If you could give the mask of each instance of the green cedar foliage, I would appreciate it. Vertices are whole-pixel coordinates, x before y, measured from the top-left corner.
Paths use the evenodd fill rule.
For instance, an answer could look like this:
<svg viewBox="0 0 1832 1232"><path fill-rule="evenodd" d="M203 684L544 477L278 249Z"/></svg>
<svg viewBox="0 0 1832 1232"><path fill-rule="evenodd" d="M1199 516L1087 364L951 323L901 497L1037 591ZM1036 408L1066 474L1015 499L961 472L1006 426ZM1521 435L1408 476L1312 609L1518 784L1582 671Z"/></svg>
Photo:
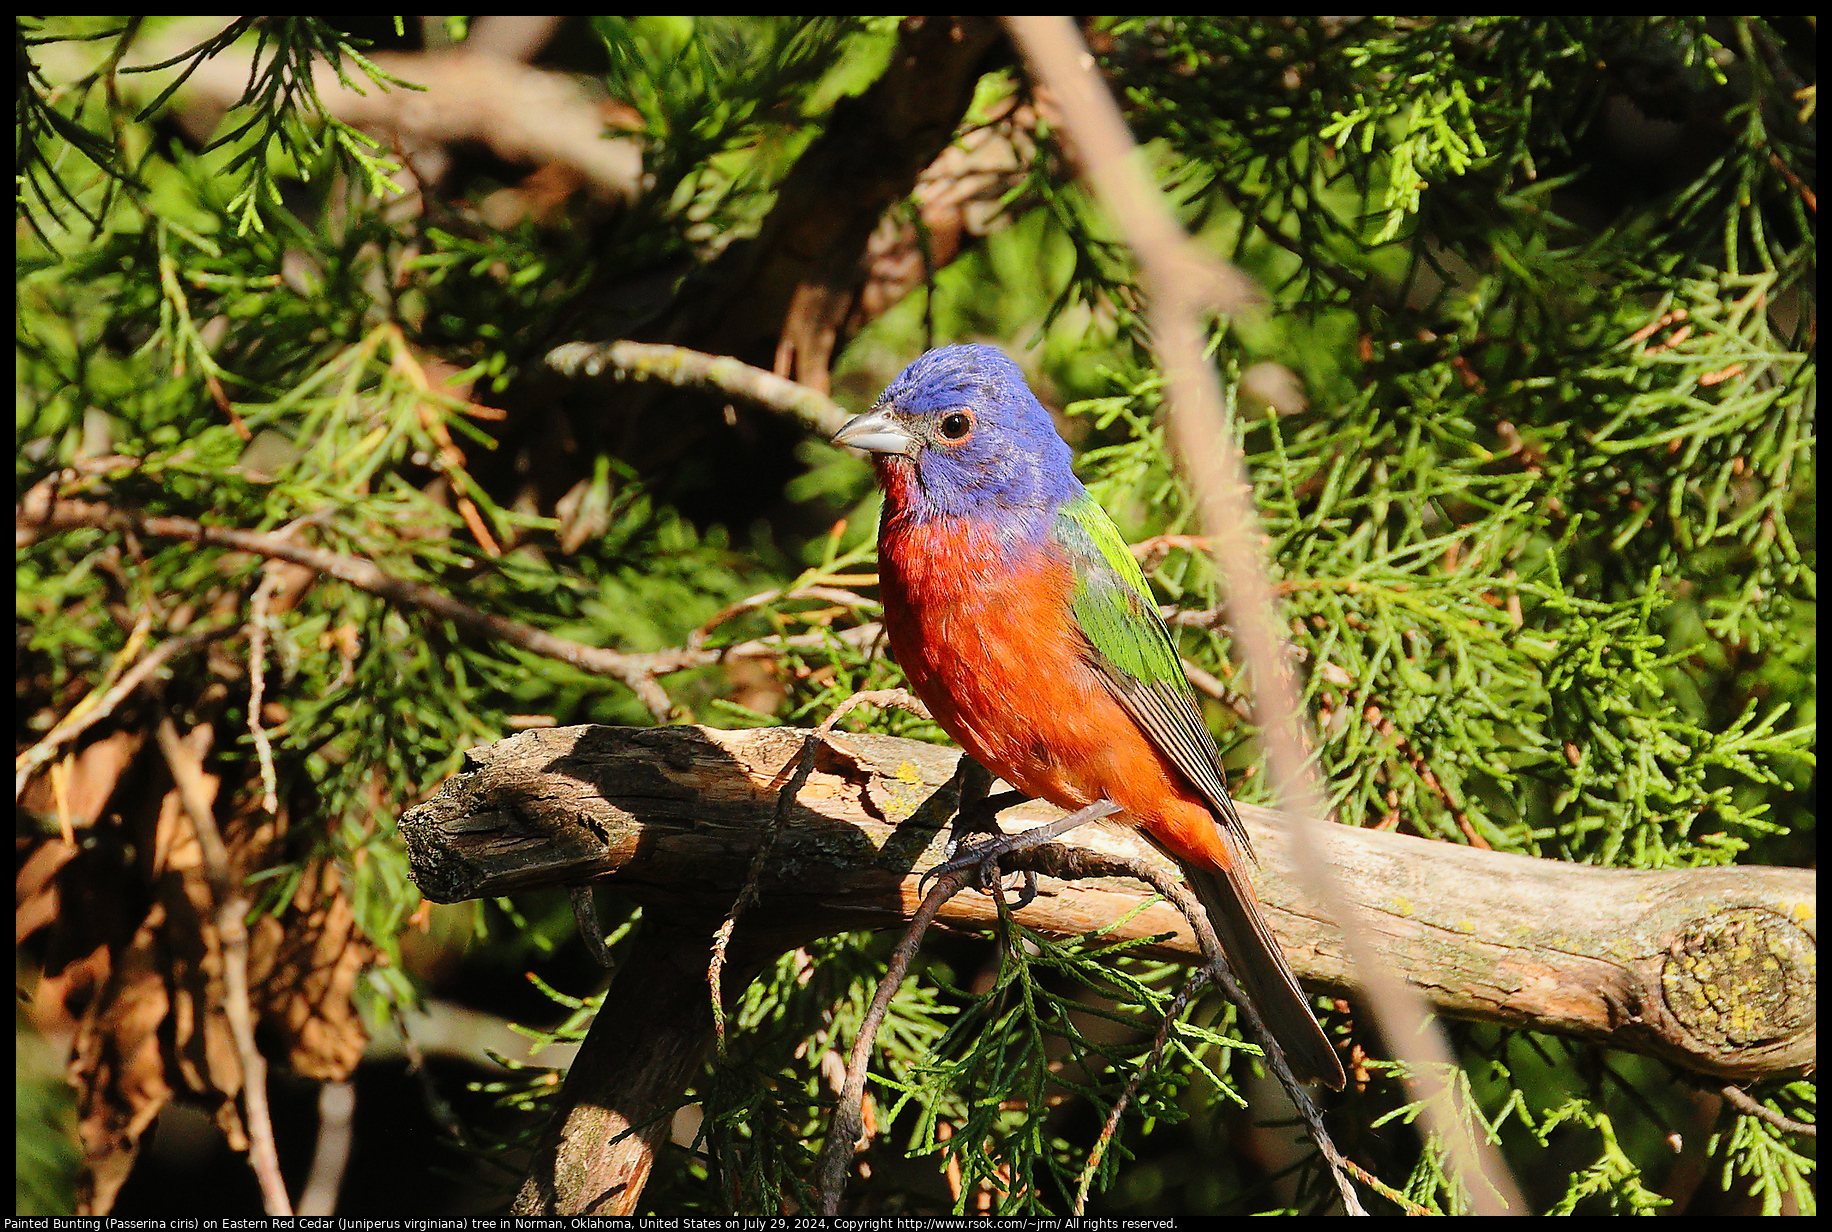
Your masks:
<svg viewBox="0 0 1832 1232"><path fill-rule="evenodd" d="M1565 860L1644 869L1802 860L1810 845L1814 696L1814 25L1743 18L1096 18L1089 29L1103 69L1189 226L1261 280L1272 311L1214 329L1340 820ZM363 137L325 118L298 64L340 49L359 84L385 79L337 27L309 18L247 19L189 56L261 42L267 68L206 150L156 126L170 92L109 71L147 20L53 19L19 27L18 487L76 466L64 494L249 530L308 529L311 543L580 641L634 651L674 646L737 598L794 591L718 626L712 642L803 632L761 691L706 671L664 681L684 715L728 725L816 722L853 691L901 683L895 664L836 635L873 611L830 596L870 569L875 500L861 464L810 441L786 497L842 522L813 537L693 516L691 463L637 464L591 433L546 460L578 481L557 501L514 471L485 407L524 405L541 353L596 320L621 333L654 318L765 216L775 186L839 97L869 85L896 33L879 19L594 18L596 74L639 114L649 188L622 212L580 204L562 225L488 226L463 198L401 220L377 196L403 173ZM1052 940L1006 919L990 944L932 938L879 1036L870 1085L879 1137L847 1199L864 1211L1066 1211L1086 1180L1095 1212L1256 1211L1328 1200L1311 1157L1284 1184L1231 1144L1236 1108L1263 1097L1232 1015L1211 996L1183 1009L1108 1148L1090 1158L1102 1122L1145 1057L1183 973L1093 935ZM355 991L372 1023L417 994L399 959L413 892L392 821L518 714L626 724L657 720L621 686L466 635L430 615L321 577L267 624L271 759L287 827L258 874L263 911L280 911L314 868L335 866L377 961ZM1000 229L870 326L840 356L836 387L860 403L925 344L986 337L1022 352L1078 451L1080 473L1132 541L1197 529L1156 418L1160 400L1127 254L1070 176L1048 130ZM1454 1024L1468 1128L1498 1140L1537 1208L1575 1213L1708 1210L1742 1195L1766 1213L1814 1209L1814 1141L1725 1105L1702 1123L1696 1080L1660 1062L1521 1031ZM733 1006L728 1044L686 1098L700 1113L689 1147L664 1152L644 1198L649 1210L759 1213L803 1209L834 1089L892 940L859 934L788 954ZM94 529L39 536L16 561L22 749L101 683L143 619L157 641L212 610L247 621L265 570L254 557ZM1460 1210L1438 1146L1397 1130L1416 1114L1387 1061L1331 1108L1340 1143L1397 1203ZM173 662L162 684L167 710L220 731L211 766L238 801L258 798L265 777L249 730L246 640L231 655ZM1145 561L1160 599L1192 613L1218 604L1205 556L1174 546ZM1244 800L1262 799L1251 728L1221 705L1209 715ZM516 959L565 929L563 912L494 932L479 904L471 945ZM1226 625L1174 621L1183 654L1226 682L1234 671ZM1623 124L1675 138L1634 177L1614 173ZM1813 1120L1810 1081L1754 1091L1782 1119ZM536 1068L497 1085L504 1102L538 1110L554 1083ZM28 1135L49 1195L64 1184L50 1118ZM850 724L940 740L938 728L898 712L862 712ZM580 1037L597 999L554 993L572 1017L553 1037ZM1024 82L1010 69L982 81L979 117ZM1300 375L1307 398L1267 390L1279 367ZM137 700L116 721L151 722Z"/></svg>

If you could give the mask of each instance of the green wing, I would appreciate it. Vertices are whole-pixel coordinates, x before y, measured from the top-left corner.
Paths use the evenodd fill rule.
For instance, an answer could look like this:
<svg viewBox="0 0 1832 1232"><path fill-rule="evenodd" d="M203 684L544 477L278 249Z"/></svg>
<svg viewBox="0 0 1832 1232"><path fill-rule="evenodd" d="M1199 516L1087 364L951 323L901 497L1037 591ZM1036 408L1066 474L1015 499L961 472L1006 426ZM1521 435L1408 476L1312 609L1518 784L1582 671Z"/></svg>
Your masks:
<svg viewBox="0 0 1832 1232"><path fill-rule="evenodd" d="M1088 658L1122 706L1216 810L1231 835L1251 854L1245 832L1226 789L1218 751L1207 729L1173 643L1140 568L1110 517L1088 493L1061 507L1051 532L1053 540L1068 555L1076 580L1070 599L1071 609L1088 644Z"/></svg>

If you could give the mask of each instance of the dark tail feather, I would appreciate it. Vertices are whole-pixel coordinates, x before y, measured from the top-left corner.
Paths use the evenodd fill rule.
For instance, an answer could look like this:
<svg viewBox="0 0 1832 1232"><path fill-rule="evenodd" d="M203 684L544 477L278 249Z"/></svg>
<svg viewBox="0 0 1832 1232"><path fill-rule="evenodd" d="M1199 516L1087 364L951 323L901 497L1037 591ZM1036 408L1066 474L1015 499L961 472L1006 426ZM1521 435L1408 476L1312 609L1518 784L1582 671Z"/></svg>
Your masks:
<svg viewBox="0 0 1832 1232"><path fill-rule="evenodd" d="M1273 937L1250 884L1238 870L1210 870L1178 860L1184 876L1205 907L1235 976L1274 1038L1278 1041L1294 1074L1301 1080L1317 1080L1338 1091L1345 1085L1345 1075L1333 1048L1317 1023L1307 999Z"/></svg>

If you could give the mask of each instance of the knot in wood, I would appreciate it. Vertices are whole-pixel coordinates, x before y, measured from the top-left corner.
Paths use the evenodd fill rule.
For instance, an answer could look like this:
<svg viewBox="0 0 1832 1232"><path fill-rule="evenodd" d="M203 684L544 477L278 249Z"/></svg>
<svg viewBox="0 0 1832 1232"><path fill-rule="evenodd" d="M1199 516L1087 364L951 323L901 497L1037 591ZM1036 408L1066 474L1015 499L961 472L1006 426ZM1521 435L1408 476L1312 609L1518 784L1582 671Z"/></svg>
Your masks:
<svg viewBox="0 0 1832 1232"><path fill-rule="evenodd" d="M1670 948L1661 973L1664 998L1673 1017L1700 1040L1721 1051L1741 1050L1789 1037L1809 1026L1815 1018L1816 952L1813 937L1786 917L1761 908L1732 908L1692 924Z"/></svg>

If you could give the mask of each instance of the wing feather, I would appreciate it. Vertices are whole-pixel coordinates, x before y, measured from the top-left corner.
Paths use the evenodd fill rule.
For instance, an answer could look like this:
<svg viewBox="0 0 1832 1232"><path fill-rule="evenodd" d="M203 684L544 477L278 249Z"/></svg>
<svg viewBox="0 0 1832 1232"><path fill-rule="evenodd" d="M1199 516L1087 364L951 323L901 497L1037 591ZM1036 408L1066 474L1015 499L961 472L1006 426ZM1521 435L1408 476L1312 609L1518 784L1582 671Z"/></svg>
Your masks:
<svg viewBox="0 0 1832 1232"><path fill-rule="evenodd" d="M1088 645L1088 658L1118 702L1211 805L1228 833L1251 858L1251 847L1228 792L1218 750L1207 728L1172 641L1143 575L1111 519L1093 498L1086 493L1060 508L1051 536L1072 560L1076 581L1069 603Z"/></svg>

